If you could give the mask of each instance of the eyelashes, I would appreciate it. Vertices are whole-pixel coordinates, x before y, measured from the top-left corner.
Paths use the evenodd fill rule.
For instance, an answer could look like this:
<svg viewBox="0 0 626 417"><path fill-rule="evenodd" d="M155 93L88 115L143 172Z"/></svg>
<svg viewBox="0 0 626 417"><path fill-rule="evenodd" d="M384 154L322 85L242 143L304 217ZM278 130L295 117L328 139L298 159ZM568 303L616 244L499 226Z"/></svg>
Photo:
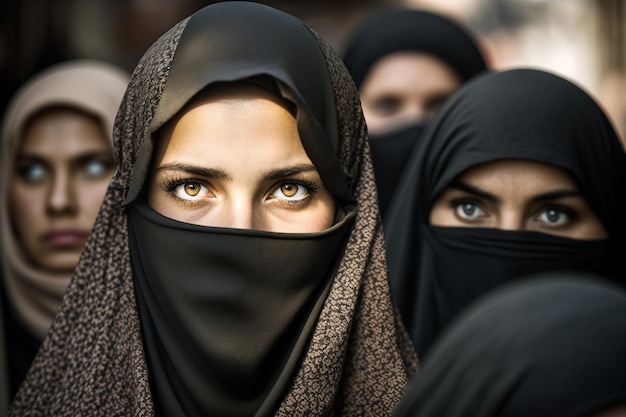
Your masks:
<svg viewBox="0 0 626 417"><path fill-rule="evenodd" d="M264 195L266 200L278 200L285 204L296 205L305 204L316 194L320 192L324 189L323 185L317 182L304 178L293 177L279 180L272 184ZM208 197L213 194L210 190L211 186L210 182L204 179L189 177L176 177L163 180L159 187L163 191L180 202L191 204L197 203L204 200ZM182 187L194 186L198 187L198 191L194 194L189 193L187 189L181 190ZM291 191L289 186L295 186L296 190L293 194L289 195L284 192L285 189Z"/></svg>

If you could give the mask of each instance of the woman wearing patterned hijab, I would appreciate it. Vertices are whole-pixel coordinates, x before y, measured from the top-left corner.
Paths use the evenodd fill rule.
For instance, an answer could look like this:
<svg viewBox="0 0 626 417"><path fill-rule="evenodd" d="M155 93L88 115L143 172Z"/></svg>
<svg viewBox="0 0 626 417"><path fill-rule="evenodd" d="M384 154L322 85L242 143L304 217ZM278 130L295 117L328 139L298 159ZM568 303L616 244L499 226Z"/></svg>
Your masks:
<svg viewBox="0 0 626 417"><path fill-rule="evenodd" d="M340 60L328 45L299 20L267 6L245 2L223 2L203 8L168 31L146 53L135 70L116 124L116 151L120 164L106 195L103 208L51 332L14 403L11 415L45 414L64 415L226 415L230 416L355 415L367 410L376 415L389 415L416 366L415 354L395 312L388 287L382 235L364 123L356 90Z"/></svg>
<svg viewBox="0 0 626 417"><path fill-rule="evenodd" d="M93 60L71 60L49 67L28 80L13 96L3 120L0 199L2 280L0 287L4 332L0 332L0 337L6 344L8 370L4 370L4 360L0 358L0 378L9 376L7 385L1 384L1 391L9 385L12 396L16 392L54 317L95 219L115 167L112 142L112 131L115 117L128 83L129 75L115 65ZM5 411L7 404L3 404L0 409Z"/></svg>
<svg viewBox="0 0 626 417"><path fill-rule="evenodd" d="M442 108L411 157L405 177L392 204L389 226L386 230L391 286L418 353L422 357L442 329L466 305L487 290L526 274L551 270L588 270L624 282L626 272L622 258L626 240L626 219L621 210L625 203L626 155L609 120L593 99L578 86L556 75L534 69L517 69L481 76L465 85Z"/></svg>

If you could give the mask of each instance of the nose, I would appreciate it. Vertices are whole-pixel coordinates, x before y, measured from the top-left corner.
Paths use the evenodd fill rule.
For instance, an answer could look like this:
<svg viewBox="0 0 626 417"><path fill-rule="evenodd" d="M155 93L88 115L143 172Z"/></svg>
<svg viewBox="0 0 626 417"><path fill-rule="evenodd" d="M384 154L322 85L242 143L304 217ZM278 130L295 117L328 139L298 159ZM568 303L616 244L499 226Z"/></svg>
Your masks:
<svg viewBox="0 0 626 417"><path fill-rule="evenodd" d="M411 102L405 109L405 114L407 118L411 118L413 120L423 121L426 117L426 112L424 108L421 103Z"/></svg>
<svg viewBox="0 0 626 417"><path fill-rule="evenodd" d="M70 173L65 171L60 172L56 172L53 178L47 201L47 211L51 214L61 214L76 212L76 199L75 192Z"/></svg>
<svg viewBox="0 0 626 417"><path fill-rule="evenodd" d="M258 219L259 216L255 214L255 209L253 203L242 198L238 199L235 198L230 201L225 201L222 207L219 208L219 213L215 213L212 223L218 227L242 229L260 229L260 223Z"/></svg>
<svg viewBox="0 0 626 417"><path fill-rule="evenodd" d="M511 231L522 230L525 228L522 214L515 210L511 210L502 212L499 218L497 227L503 230L509 230Z"/></svg>
<svg viewBox="0 0 626 417"><path fill-rule="evenodd" d="M398 113L396 119L399 122L410 123L423 122L427 120L428 116L427 112L422 104L417 102L412 101L410 102L405 102L401 112Z"/></svg>

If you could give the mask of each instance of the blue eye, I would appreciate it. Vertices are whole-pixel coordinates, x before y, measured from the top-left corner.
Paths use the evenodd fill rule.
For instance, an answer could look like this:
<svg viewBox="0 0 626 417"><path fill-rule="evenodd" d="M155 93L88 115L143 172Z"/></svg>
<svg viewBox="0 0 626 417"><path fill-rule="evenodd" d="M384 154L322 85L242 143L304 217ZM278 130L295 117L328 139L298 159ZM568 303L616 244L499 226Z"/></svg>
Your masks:
<svg viewBox="0 0 626 417"><path fill-rule="evenodd" d="M546 223L551 226L559 226L565 224L571 220L571 215L564 210L557 208L548 208L541 212L537 218L540 221Z"/></svg>
<svg viewBox="0 0 626 417"><path fill-rule="evenodd" d="M483 213L482 209L476 204L472 202L460 202L455 205L455 211L456 215L462 219L470 220L474 220L480 217Z"/></svg>
<svg viewBox="0 0 626 417"><path fill-rule="evenodd" d="M93 177L100 177L104 175L108 172L109 166L103 162L99 160L91 160L86 163L85 167L85 171L88 176Z"/></svg>
<svg viewBox="0 0 626 417"><path fill-rule="evenodd" d="M43 164L39 163L33 163L28 165L20 167L19 170L19 175L25 180L29 182L39 182L43 180L48 176L48 172L46 168Z"/></svg>

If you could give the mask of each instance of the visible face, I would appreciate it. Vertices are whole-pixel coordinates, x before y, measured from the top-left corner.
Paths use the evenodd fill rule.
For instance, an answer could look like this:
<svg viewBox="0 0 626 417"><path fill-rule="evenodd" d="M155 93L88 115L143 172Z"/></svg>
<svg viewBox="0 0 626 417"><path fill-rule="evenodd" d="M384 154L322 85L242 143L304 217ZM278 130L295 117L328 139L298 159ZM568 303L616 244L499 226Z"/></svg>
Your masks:
<svg viewBox="0 0 626 417"><path fill-rule="evenodd" d="M361 85L360 94L364 115L370 134L384 133L419 121L429 121L442 104L461 84L461 80L451 67L441 60L431 55L414 52L399 52L384 57L374 65Z"/></svg>
<svg viewBox="0 0 626 417"><path fill-rule="evenodd" d="M72 272L76 265L82 249L91 230L114 169L114 161L111 147L100 124L95 118L71 109L51 109L37 116L26 127L22 147L18 153L10 193L10 208L12 220L19 238L28 257L39 267L58 272Z"/></svg>
<svg viewBox="0 0 626 417"><path fill-rule="evenodd" d="M431 210L430 217L430 224L441 226L497 228L507 230L529 230L578 239L601 239L609 237L606 229L593 211L570 175L563 169L542 163L518 160L501 160L475 166L459 176L453 183L446 188L436 200Z"/></svg>
<svg viewBox="0 0 626 417"><path fill-rule="evenodd" d="M245 84L236 84L211 88L193 101L174 122L168 125L160 138L148 190L148 202L151 207L166 216L183 222L207 226L262 230L276 232L316 232L331 227L335 217L335 200L325 188L316 169L303 148L294 117L273 94L263 88Z"/></svg>

